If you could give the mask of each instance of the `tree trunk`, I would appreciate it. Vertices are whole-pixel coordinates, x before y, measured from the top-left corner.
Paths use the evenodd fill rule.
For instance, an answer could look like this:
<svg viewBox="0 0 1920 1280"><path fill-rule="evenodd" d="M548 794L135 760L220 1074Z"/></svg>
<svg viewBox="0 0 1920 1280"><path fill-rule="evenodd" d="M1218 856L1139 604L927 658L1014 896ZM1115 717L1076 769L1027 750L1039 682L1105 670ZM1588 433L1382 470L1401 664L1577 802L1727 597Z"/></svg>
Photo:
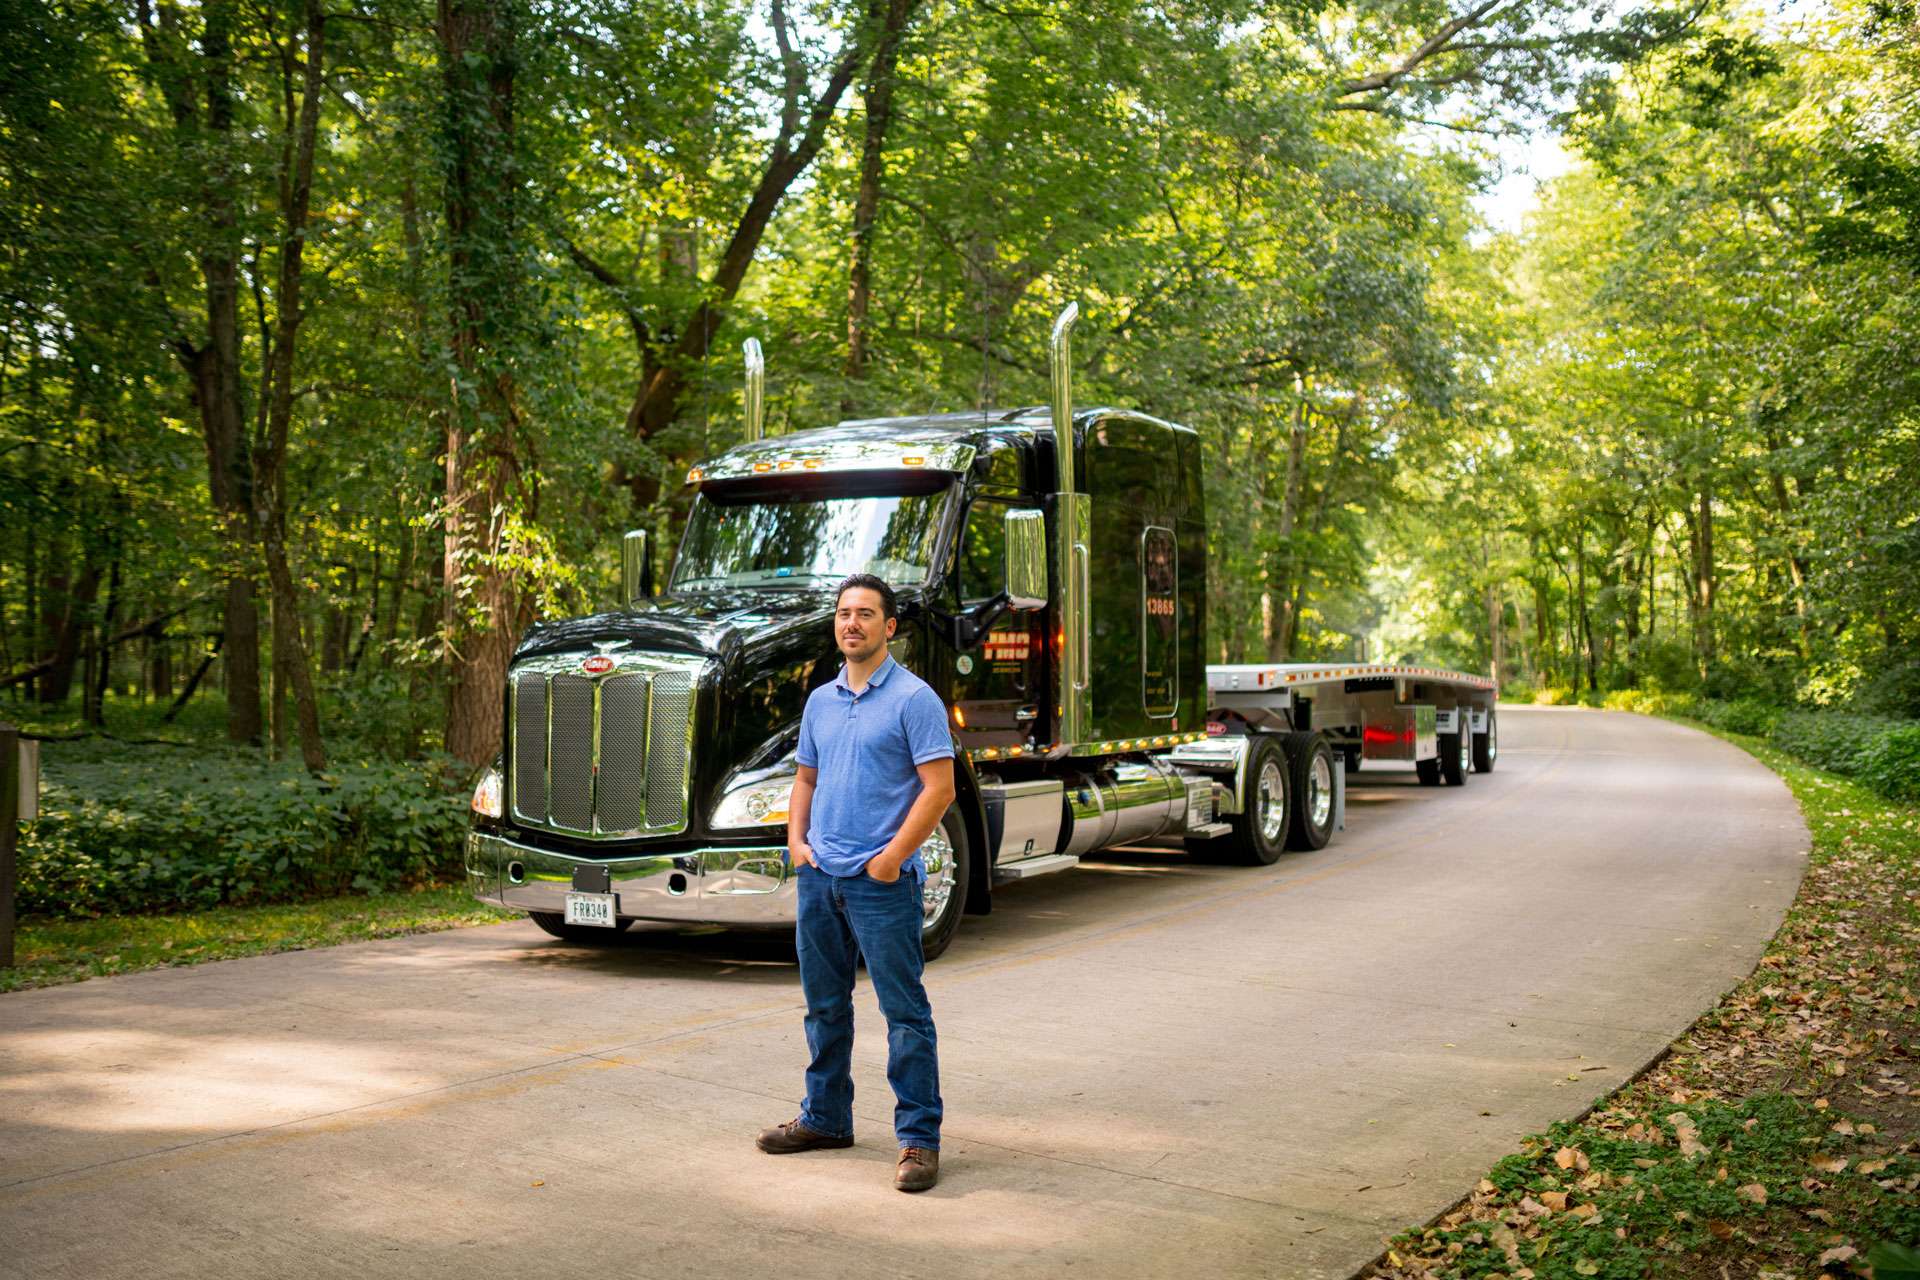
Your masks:
<svg viewBox="0 0 1920 1280"><path fill-rule="evenodd" d="M1490 656L1490 673L1497 689L1505 678L1506 668L1503 619L1504 603L1499 583L1489 582L1485 590Z"/></svg>
<svg viewBox="0 0 1920 1280"><path fill-rule="evenodd" d="M447 106L443 144L453 363L458 372L446 426L444 592L449 685L444 737L445 750L472 765L487 763L499 752L506 668L526 607L518 583L502 563L508 513L527 514L520 505L521 460L517 400L509 342L523 290L515 156L515 83L518 15L509 0L440 0L438 23Z"/></svg>
<svg viewBox="0 0 1920 1280"><path fill-rule="evenodd" d="M868 343L867 323L870 308L872 243L884 171L886 137L889 130L899 48L912 0L884 0L883 27L863 89L865 130L850 244L847 335L848 343L844 372L849 379L864 378ZM850 396L843 398L842 410L851 414L855 407Z"/></svg>
<svg viewBox="0 0 1920 1280"><path fill-rule="evenodd" d="M98 593L100 572L89 549L85 554L77 580L69 580L64 573L51 574L42 600L52 615L48 618L47 635L51 645L51 663L37 682L38 700L42 705L60 705L69 697L85 631Z"/></svg>
<svg viewBox="0 0 1920 1280"><path fill-rule="evenodd" d="M1278 547L1268 572L1268 586L1271 607L1266 613L1266 659L1271 662L1286 661L1291 650L1290 638L1294 631L1295 583L1298 567L1292 540L1300 509L1308 431L1308 408L1302 388L1289 429L1287 461L1284 476L1280 517L1277 531Z"/></svg>
<svg viewBox="0 0 1920 1280"><path fill-rule="evenodd" d="M206 338L203 344L178 335L171 345L191 381L191 397L200 417L209 466L209 493L225 551L220 568L226 580L224 683L227 691L229 740L257 744L261 731L258 607L253 582L252 477L245 425L245 391L240 374L239 275L240 234L233 191L240 178L234 171L233 31L237 8L233 0L209 0L201 9L204 24L197 63L188 65L183 51L189 48L172 10L160 8L160 27L153 26L152 11L142 7L139 18L147 56L173 117L181 166L202 169L198 202L205 235L197 258L203 285Z"/></svg>
<svg viewBox="0 0 1920 1280"><path fill-rule="evenodd" d="M110 562L107 602L99 626L99 642L94 646L93 679L83 691L83 723L94 728L104 728L104 696L110 685L112 662L111 638L119 609L121 582L121 563L119 554L115 549Z"/></svg>
<svg viewBox="0 0 1920 1280"><path fill-rule="evenodd" d="M277 755L285 748L283 696L291 687L304 766L315 775L324 769L325 761L309 655L300 624L301 599L289 566L285 542L285 465L292 414L295 352L303 311L304 256L321 101L324 95L325 17L320 0L305 0L305 55L298 118L284 121L289 133L283 152L280 185L282 217L274 341L267 370L268 401L265 438L257 443L253 459L257 487L251 512L254 536L263 557L273 600L275 681L274 746ZM291 98L291 66L285 93Z"/></svg>
<svg viewBox="0 0 1920 1280"><path fill-rule="evenodd" d="M1714 553L1714 530L1711 491L1703 486L1698 496L1698 514L1694 524L1694 580L1697 597L1697 606L1694 612L1695 628L1695 654L1701 676L1704 680L1710 673L1715 661L1714 611L1717 588Z"/></svg>

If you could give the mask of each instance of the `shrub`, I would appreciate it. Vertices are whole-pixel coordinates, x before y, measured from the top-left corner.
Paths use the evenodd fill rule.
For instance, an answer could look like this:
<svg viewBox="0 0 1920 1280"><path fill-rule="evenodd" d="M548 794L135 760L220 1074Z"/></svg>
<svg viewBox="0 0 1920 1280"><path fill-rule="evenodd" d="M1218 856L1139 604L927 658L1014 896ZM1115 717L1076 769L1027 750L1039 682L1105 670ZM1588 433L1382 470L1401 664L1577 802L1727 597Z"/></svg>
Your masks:
<svg viewBox="0 0 1920 1280"><path fill-rule="evenodd" d="M1539 689L1533 695L1534 704L1552 706L1569 705L1577 702L1577 694L1573 688L1565 686L1552 686Z"/></svg>
<svg viewBox="0 0 1920 1280"><path fill-rule="evenodd" d="M1858 770L1861 781L1883 796L1898 801L1920 801L1920 724L1913 724L1883 732L1860 752Z"/></svg>
<svg viewBox="0 0 1920 1280"><path fill-rule="evenodd" d="M1770 736L1771 743L1788 754L1822 769L1845 775L1858 773L1861 753L1877 738L1905 722L1895 718L1836 711L1788 711L1779 717Z"/></svg>
<svg viewBox="0 0 1920 1280"><path fill-rule="evenodd" d="M1757 699L1744 698L1728 701L1709 699L1697 700L1692 715L1725 732L1759 736L1768 736L1780 714L1780 708Z"/></svg>
<svg viewBox="0 0 1920 1280"><path fill-rule="evenodd" d="M21 911L48 916L77 916L290 899L345 891L386 889L443 879L459 871L465 818L459 769L446 759L419 764L359 763L338 765L316 779L292 764L268 764L247 753L144 748L137 754L104 752L92 744L49 744L43 755L46 772L39 819L24 828L20 845L17 898Z"/></svg>

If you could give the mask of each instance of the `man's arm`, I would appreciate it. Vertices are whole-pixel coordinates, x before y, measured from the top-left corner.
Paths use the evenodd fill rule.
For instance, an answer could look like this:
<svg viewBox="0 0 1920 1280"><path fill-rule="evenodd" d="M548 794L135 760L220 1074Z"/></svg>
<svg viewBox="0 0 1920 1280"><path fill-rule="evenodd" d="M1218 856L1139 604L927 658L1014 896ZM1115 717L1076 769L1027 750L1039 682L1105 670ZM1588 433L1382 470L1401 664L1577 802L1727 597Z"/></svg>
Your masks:
<svg viewBox="0 0 1920 1280"><path fill-rule="evenodd" d="M876 880L891 882L898 879L903 865L920 847L938 825L956 795L952 757L942 757L915 766L922 787L900 829L884 849L867 862L866 873Z"/></svg>
<svg viewBox="0 0 1920 1280"><path fill-rule="evenodd" d="M788 804L788 850L794 869L814 863L813 853L806 839L810 824L810 808L817 782L817 767L799 765Z"/></svg>

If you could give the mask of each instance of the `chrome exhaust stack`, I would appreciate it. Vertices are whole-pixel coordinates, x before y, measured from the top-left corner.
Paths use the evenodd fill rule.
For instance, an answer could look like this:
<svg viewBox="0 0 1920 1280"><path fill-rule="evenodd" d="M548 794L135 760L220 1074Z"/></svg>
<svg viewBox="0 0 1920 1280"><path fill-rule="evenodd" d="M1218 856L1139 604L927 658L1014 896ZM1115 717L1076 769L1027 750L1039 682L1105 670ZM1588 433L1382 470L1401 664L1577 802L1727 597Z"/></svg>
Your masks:
<svg viewBox="0 0 1920 1280"><path fill-rule="evenodd" d="M744 392L745 438L748 442L758 441L764 437L765 370L761 346L757 339L749 337L742 345L745 362L745 388Z"/></svg>
<svg viewBox="0 0 1920 1280"><path fill-rule="evenodd" d="M1090 737L1090 570L1091 498L1078 490L1071 392L1071 331L1078 318L1078 303L1071 303L1056 317L1049 343L1050 405L1054 436L1057 483L1056 577L1059 584L1059 619L1061 642L1057 690L1058 724L1052 756L1063 756Z"/></svg>

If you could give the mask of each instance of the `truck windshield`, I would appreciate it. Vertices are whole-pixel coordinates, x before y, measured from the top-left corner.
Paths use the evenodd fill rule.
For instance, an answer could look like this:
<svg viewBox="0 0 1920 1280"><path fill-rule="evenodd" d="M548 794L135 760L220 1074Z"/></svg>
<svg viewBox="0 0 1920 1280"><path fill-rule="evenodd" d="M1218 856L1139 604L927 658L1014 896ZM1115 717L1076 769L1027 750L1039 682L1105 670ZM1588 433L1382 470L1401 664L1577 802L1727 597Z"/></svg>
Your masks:
<svg viewBox="0 0 1920 1280"><path fill-rule="evenodd" d="M700 591L746 586L815 586L834 583L853 573L871 573L897 586L924 583L930 571L937 537L950 489L944 487L934 492L833 497L758 492L745 496L706 491L695 497L670 586L677 591Z"/></svg>

